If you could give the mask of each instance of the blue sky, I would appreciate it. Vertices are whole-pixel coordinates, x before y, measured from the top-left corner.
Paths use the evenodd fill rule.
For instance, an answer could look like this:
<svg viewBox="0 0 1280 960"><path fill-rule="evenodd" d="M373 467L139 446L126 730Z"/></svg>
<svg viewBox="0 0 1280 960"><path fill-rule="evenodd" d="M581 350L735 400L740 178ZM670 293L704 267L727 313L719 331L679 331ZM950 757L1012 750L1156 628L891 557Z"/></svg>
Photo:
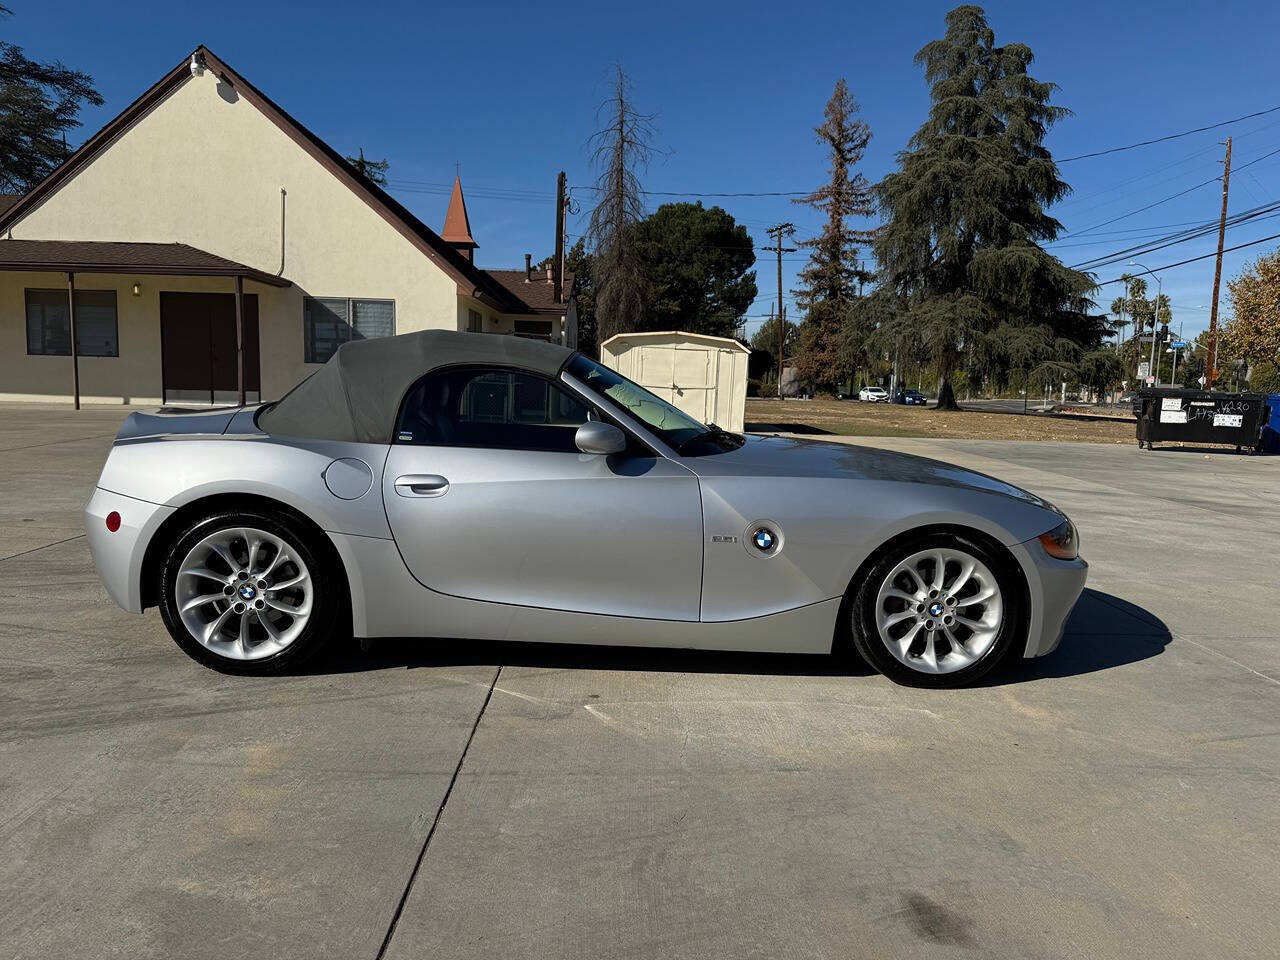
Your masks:
<svg viewBox="0 0 1280 960"><path fill-rule="evenodd" d="M586 214L593 177L586 145L612 63L620 62L632 77L636 106L655 115L660 156L642 177L648 191L717 193L807 190L824 180L825 160L811 133L837 77L845 76L874 132L862 169L872 181L887 172L928 109L927 90L911 56L940 33L949 3L831 4L724 3L574 4L307 3L117 4L7 0L15 13L2 28L33 57L56 57L93 75L108 103L84 115L86 137L199 44L204 42L336 149L390 159L392 193L438 230L456 163L461 169L481 266L518 266L527 251L540 258L553 248L555 173L564 168ZM992 3L985 5L999 42L1023 41L1036 52L1035 75L1060 85L1057 101L1075 113L1051 133L1048 144L1059 159L1130 143L1280 106L1274 39L1280 35L1280 6L1273 2ZM1220 174L1221 138L1234 135L1234 169L1280 146L1279 112L1143 149L1061 165L1075 193L1055 211L1068 229L1054 250L1070 265L1218 215L1221 186L1212 183L1130 217L1137 209ZM1207 325L1213 260L1161 272L1188 336ZM718 199L763 244L767 224L791 219L803 238L815 234L819 218L782 197ZM1232 213L1280 198L1280 152L1232 176ZM1212 235L1141 257L1152 268L1212 251ZM774 263L758 264L761 296L750 312L752 330L777 296ZM1229 230L1228 246L1280 232L1280 216ZM1224 278L1280 240L1227 255ZM803 255L792 253L784 264L787 297ZM570 219L571 233L582 232L585 215ZM1120 288L1112 284L1098 298L1107 304ZM1124 268L1106 267L1098 280L1116 277Z"/></svg>

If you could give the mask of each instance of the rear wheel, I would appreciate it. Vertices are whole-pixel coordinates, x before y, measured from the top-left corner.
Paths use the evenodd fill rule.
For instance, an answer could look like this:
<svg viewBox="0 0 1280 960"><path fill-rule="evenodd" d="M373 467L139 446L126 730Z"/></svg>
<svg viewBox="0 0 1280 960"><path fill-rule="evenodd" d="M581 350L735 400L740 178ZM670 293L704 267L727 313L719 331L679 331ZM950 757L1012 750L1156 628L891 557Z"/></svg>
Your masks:
<svg viewBox="0 0 1280 960"><path fill-rule="evenodd" d="M898 543L880 558L858 586L847 608L853 645L865 660L896 683L927 687L956 687L975 682L996 666L1013 647L1026 638L1022 596L1008 560L977 540L956 534L936 533Z"/></svg>
<svg viewBox="0 0 1280 960"><path fill-rule="evenodd" d="M171 547L161 567L157 593L164 623L179 646L197 661L223 672L242 674L273 673L298 666L316 652L338 632L343 607L341 586L331 561L310 533L296 523L253 511L231 511L205 518L189 527Z"/></svg>

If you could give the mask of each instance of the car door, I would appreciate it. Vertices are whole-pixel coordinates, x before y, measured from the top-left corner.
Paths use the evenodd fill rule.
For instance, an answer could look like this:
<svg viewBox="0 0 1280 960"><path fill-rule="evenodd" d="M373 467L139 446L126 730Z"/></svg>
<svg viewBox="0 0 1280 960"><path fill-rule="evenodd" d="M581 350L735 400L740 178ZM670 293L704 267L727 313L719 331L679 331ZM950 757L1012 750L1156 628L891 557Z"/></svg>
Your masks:
<svg viewBox="0 0 1280 960"><path fill-rule="evenodd" d="M421 379L408 394L384 471L383 492L389 522L402 557L415 578L434 591L472 599L588 613L675 620L698 620L701 589L702 521L698 480L688 469L633 442L625 453L610 456L581 454L573 443L578 425L603 415L560 384L529 373L498 367L461 367L435 371Z"/></svg>

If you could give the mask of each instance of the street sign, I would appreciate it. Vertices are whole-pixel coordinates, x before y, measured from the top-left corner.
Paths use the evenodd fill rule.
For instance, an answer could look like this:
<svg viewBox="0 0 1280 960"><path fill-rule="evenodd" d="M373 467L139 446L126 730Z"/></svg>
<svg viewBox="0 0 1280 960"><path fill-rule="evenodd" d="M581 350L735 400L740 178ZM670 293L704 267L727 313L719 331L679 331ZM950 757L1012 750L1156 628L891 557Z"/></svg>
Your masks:
<svg viewBox="0 0 1280 960"><path fill-rule="evenodd" d="M1184 340L1175 340L1170 343L1170 348L1175 349L1184 349L1188 346L1188 342Z"/></svg>
<svg viewBox="0 0 1280 960"><path fill-rule="evenodd" d="M1203 388L1206 383L1206 377L1202 375L1198 379L1198 381L1202 388Z"/></svg>
<svg viewBox="0 0 1280 960"><path fill-rule="evenodd" d="M1141 361L1138 366L1137 376L1139 380L1147 380L1150 370L1150 365L1148 361Z"/></svg>

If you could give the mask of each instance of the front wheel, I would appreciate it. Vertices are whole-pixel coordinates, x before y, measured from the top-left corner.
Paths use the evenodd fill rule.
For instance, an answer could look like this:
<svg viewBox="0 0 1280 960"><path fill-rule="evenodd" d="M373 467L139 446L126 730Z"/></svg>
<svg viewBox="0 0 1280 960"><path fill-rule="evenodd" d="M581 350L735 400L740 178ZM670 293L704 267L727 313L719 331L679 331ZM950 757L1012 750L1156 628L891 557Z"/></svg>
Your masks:
<svg viewBox="0 0 1280 960"><path fill-rule="evenodd" d="M1014 646L1025 639L1026 628L1021 595L1010 561L975 539L956 534L936 533L898 543L879 559L856 589L847 607L852 644L863 658L890 679L904 685L927 687L957 687L973 683L993 669Z"/></svg>
<svg viewBox="0 0 1280 960"><path fill-rule="evenodd" d="M343 623L343 594L331 560L311 534L295 522L254 511L229 511L207 517L191 525L172 545L160 569L157 594L164 623L177 644L195 660L220 671L239 674L270 674L298 666L328 642Z"/></svg>

